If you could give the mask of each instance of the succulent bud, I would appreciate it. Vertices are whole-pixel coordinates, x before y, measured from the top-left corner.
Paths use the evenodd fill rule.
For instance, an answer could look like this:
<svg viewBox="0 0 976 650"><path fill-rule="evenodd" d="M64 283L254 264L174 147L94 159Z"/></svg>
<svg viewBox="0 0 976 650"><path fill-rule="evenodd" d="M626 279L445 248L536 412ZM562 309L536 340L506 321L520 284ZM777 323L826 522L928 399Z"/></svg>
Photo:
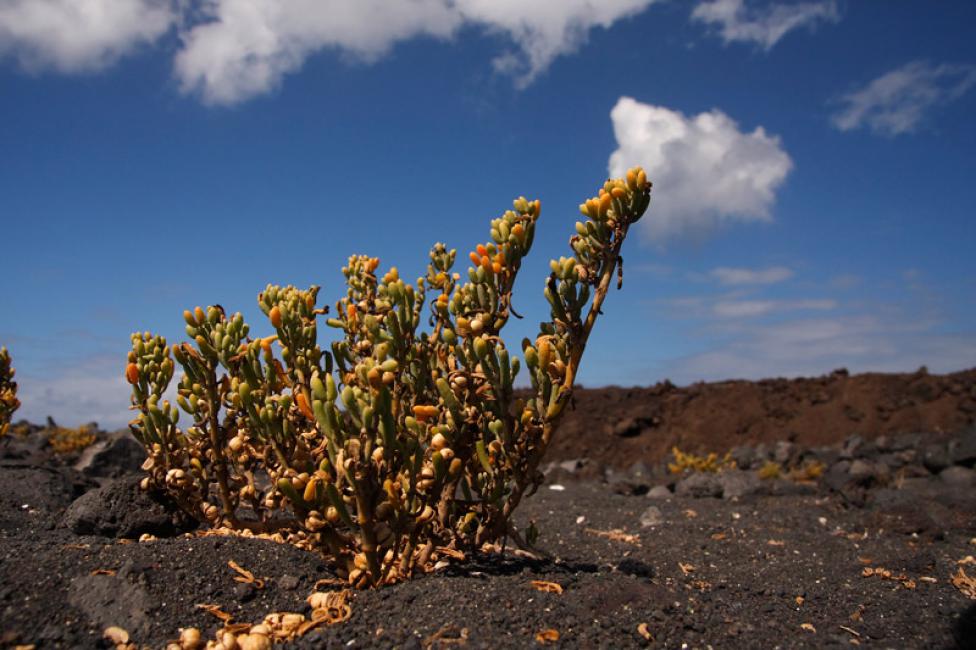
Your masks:
<svg viewBox="0 0 976 650"><path fill-rule="evenodd" d="M434 518L435 512L432 507L428 505L424 507L422 511L418 516L416 520L418 524L424 524Z"/></svg>
<svg viewBox="0 0 976 650"><path fill-rule="evenodd" d="M110 626L103 631L103 638L116 645L117 646L124 646L129 643L130 636L126 630L117 626Z"/></svg>
<svg viewBox="0 0 976 650"><path fill-rule="evenodd" d="M181 629L180 638L180 645L183 650L198 650L204 646L200 631L201 630L191 627Z"/></svg>
<svg viewBox="0 0 976 650"><path fill-rule="evenodd" d="M134 363L129 363L126 368L126 375L127 381L131 384L136 385L139 381L139 375L140 375L138 366Z"/></svg>
<svg viewBox="0 0 976 650"><path fill-rule="evenodd" d="M307 529L313 532L320 530L327 524L318 512L312 511L305 520L304 524Z"/></svg>
<svg viewBox="0 0 976 650"><path fill-rule="evenodd" d="M237 644L240 650L271 650L272 644L268 635L256 632L253 627L250 632L246 634L239 635L236 639Z"/></svg>

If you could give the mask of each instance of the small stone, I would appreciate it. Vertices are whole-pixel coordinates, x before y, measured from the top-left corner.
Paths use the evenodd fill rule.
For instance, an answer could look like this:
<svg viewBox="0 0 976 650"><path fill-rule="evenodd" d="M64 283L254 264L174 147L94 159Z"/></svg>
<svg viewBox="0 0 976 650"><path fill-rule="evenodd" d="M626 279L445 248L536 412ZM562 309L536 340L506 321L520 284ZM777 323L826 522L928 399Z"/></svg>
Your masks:
<svg viewBox="0 0 976 650"><path fill-rule="evenodd" d="M722 495L723 499L739 498L757 493L760 488L760 480L755 472L739 470L726 470L718 474L718 478L722 491Z"/></svg>
<svg viewBox="0 0 976 650"><path fill-rule="evenodd" d="M951 464L949 454L945 444L934 443L925 446L922 456L922 463L931 473L939 473Z"/></svg>
<svg viewBox="0 0 976 650"><path fill-rule="evenodd" d="M945 469L939 474L939 478L945 483L954 487L963 488L967 488L976 485L976 470L960 466L953 466Z"/></svg>
<svg viewBox="0 0 976 650"><path fill-rule="evenodd" d="M847 438L844 442L841 451L841 458L846 459L852 459L861 455L860 453L864 445L864 441L862 437L858 435L854 435Z"/></svg>
<svg viewBox="0 0 976 650"><path fill-rule="evenodd" d="M679 496L688 496L696 498L711 497L720 497L722 494L722 487L716 475L709 473L694 473L678 482L675 489L675 493Z"/></svg>
<svg viewBox="0 0 976 650"><path fill-rule="evenodd" d="M608 423L604 428L607 434L626 438L639 436L643 431L651 428L653 424L651 418L639 417L628 417L611 425Z"/></svg>
<svg viewBox="0 0 976 650"><path fill-rule="evenodd" d="M751 466L759 466L765 461L771 459L771 452L765 443L760 443L754 448L753 465Z"/></svg>
<svg viewBox="0 0 976 650"><path fill-rule="evenodd" d="M286 575L281 577L278 581L278 586L283 589L288 590L292 590L296 589L299 585L299 580L296 576Z"/></svg>
<svg viewBox="0 0 976 650"><path fill-rule="evenodd" d="M824 484L832 490L836 492L841 492L850 479L849 472L851 462L847 460L840 460L833 464L825 474L823 480Z"/></svg>
<svg viewBox="0 0 976 650"><path fill-rule="evenodd" d="M730 456L735 462L737 467L741 469L749 469L752 465L755 455L754 450L748 446L737 446L730 451Z"/></svg>
<svg viewBox="0 0 976 650"><path fill-rule="evenodd" d="M628 470L628 475L637 482L646 481L652 477L652 470L647 464L642 461L637 461L632 464Z"/></svg>
<svg viewBox="0 0 976 650"><path fill-rule="evenodd" d="M848 470L848 474L851 480L855 482L864 484L870 482L875 476L875 469L873 465L858 458L852 462Z"/></svg>
<svg viewBox="0 0 976 650"><path fill-rule="evenodd" d="M949 446L949 457L952 463L958 465L963 465L969 467L976 465L976 429L969 431L958 440L953 441Z"/></svg>
<svg viewBox="0 0 976 650"><path fill-rule="evenodd" d="M773 454L773 460L783 466L787 466L791 465L797 451L797 447L794 443L786 441L781 441L776 443Z"/></svg>
<svg viewBox="0 0 976 650"><path fill-rule="evenodd" d="M649 488L649 481L646 479L636 479L631 474L624 472L620 472L611 468L606 468L604 474L604 478L612 492L617 494L633 496L646 494Z"/></svg>
<svg viewBox="0 0 976 650"><path fill-rule="evenodd" d="M236 597L239 602L244 603L248 602L254 598L256 594L256 590L253 584L249 583L236 583L233 589L234 596Z"/></svg>
<svg viewBox="0 0 976 650"><path fill-rule="evenodd" d="M659 485L652 488L647 494L647 498L658 499L667 499L673 496L672 492L669 490L667 486Z"/></svg>
<svg viewBox="0 0 976 650"><path fill-rule="evenodd" d="M639 520L642 528L657 526L664 523L664 517L660 509L655 506L650 506L642 513Z"/></svg>
<svg viewBox="0 0 976 650"><path fill-rule="evenodd" d="M906 433L894 436L891 445L891 451L902 451L910 449L915 449L919 447L923 437L921 433Z"/></svg>
<svg viewBox="0 0 976 650"><path fill-rule="evenodd" d="M557 467L561 470L568 473L575 473L583 467L586 461L585 459L570 459L558 463Z"/></svg>

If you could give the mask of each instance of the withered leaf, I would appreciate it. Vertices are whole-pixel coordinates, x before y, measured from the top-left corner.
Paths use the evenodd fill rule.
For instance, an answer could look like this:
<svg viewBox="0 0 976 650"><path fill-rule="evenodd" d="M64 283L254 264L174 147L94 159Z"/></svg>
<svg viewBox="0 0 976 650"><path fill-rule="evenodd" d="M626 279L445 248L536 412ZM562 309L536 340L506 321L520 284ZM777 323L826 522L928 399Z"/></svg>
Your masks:
<svg viewBox="0 0 976 650"><path fill-rule="evenodd" d="M540 580L532 580L531 584L533 588L539 591L559 594L563 593L563 589L560 584L552 582Z"/></svg>

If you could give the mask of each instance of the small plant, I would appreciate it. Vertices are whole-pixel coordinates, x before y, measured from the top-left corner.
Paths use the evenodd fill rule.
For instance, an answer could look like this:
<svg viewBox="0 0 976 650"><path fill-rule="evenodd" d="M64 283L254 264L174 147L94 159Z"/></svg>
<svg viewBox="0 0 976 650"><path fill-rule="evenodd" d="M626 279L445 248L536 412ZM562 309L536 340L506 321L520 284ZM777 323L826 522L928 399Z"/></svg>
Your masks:
<svg viewBox="0 0 976 650"><path fill-rule="evenodd" d="M772 480L780 478L784 472L782 466L778 463L767 459L757 472L759 478L763 480Z"/></svg>
<svg viewBox="0 0 976 650"><path fill-rule="evenodd" d="M11 359L6 347L0 347L0 437L5 436L9 428L12 415L20 407L20 401L16 398L17 384L13 380L15 369L11 367Z"/></svg>
<svg viewBox="0 0 976 650"><path fill-rule="evenodd" d="M736 465L729 452L720 459L716 453L712 452L705 457L683 452L675 445L671 451L675 461L668 464L668 471L673 474L680 474L688 472L702 472L715 473L727 469L735 469Z"/></svg>
<svg viewBox="0 0 976 650"><path fill-rule="evenodd" d="M787 471L781 464L767 459L762 466L757 470L758 477L763 480L770 480L784 478L797 482L809 482L818 480L823 474L826 468L824 464L817 460L809 460L800 465L794 466Z"/></svg>
<svg viewBox="0 0 976 650"><path fill-rule="evenodd" d="M56 453L64 455L83 450L95 442L97 437L95 430L87 425L84 425L76 429L60 427L55 427L47 433L48 441L52 449Z"/></svg>
<svg viewBox="0 0 976 650"><path fill-rule="evenodd" d="M795 481L804 482L815 481L821 478L826 469L826 465L818 460L806 460L803 464L793 468L789 474L789 478Z"/></svg>
<svg viewBox="0 0 976 650"><path fill-rule="evenodd" d="M348 288L325 323L343 336L324 351L318 343L319 318L330 311L317 305L319 287L268 286L257 298L276 333L253 340L242 317L215 306L183 313L190 342L169 346L164 338L147 332L134 334L125 374L132 387L132 405L139 413L130 426L148 452L146 484L166 488L186 511L209 525L280 533L294 542L323 549L334 558L339 572L355 587L390 583L428 569L439 559L509 539L531 546L537 533L531 526L523 537L510 520L515 509L543 481L539 466L572 393L582 354L611 284L623 282L620 250L630 227L642 216L649 202L651 185L640 168L605 183L598 195L579 206L584 218L569 242L574 255L553 260L544 291L551 313L535 341L523 340L521 347L534 392L530 400L515 399L512 386L521 364L498 335L513 313L512 290L522 260L532 246L541 204L520 197L509 211L491 222L491 241L472 250L465 283L453 269L457 252L437 243L430 252L426 276L411 284L403 281L395 267L379 275L379 259L353 255L343 269ZM161 398L175 374L175 360L182 369L176 406ZM180 409L191 417L190 426L179 428ZM418 330L425 319L430 331Z"/></svg>

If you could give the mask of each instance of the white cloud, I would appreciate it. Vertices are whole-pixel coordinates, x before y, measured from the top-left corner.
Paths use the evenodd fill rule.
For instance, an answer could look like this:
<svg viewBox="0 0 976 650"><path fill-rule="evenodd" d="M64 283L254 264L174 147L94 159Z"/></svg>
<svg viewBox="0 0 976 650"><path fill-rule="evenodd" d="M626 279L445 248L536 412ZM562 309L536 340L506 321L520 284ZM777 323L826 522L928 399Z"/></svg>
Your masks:
<svg viewBox="0 0 976 650"><path fill-rule="evenodd" d="M793 275L793 271L787 267L778 266L762 269L756 269L721 267L715 268L709 274L723 285L765 285L777 283L790 279Z"/></svg>
<svg viewBox="0 0 976 650"><path fill-rule="evenodd" d="M176 17L169 0L3 0L0 4L0 56L7 55L14 57L25 69L36 71L48 68L67 73L91 72L105 68L144 45L152 43L169 31Z"/></svg>
<svg viewBox="0 0 976 650"><path fill-rule="evenodd" d="M720 300L713 305L712 311L715 316L722 318L749 318L763 316L776 312L806 310L818 310L823 311L835 309L837 305L836 301L828 299L808 299L804 300Z"/></svg>
<svg viewBox="0 0 976 650"><path fill-rule="evenodd" d="M668 375L680 383L735 378L756 379L775 376L793 377L818 375L842 366L855 371L905 372L924 365L934 372L951 372L976 365L976 339L971 334L947 334L940 332L935 322L909 323L861 315L849 317L795 320L761 326L753 324L739 326L725 343L705 352L674 360L669 364Z"/></svg>
<svg viewBox="0 0 976 650"><path fill-rule="evenodd" d="M928 110L956 99L976 85L976 65L933 64L922 61L914 61L874 79L864 87L843 96L839 101L845 106L832 116L833 125L843 132L866 126L876 133L892 136L913 131L918 125Z"/></svg>
<svg viewBox="0 0 976 650"><path fill-rule="evenodd" d="M618 20L639 13L656 0L550 0L530 2L519 0L414 0L395 2L376 0L210 0L202 8L203 20L182 33L183 45L175 60L176 73L184 92L198 92L210 104L234 104L275 89L286 75L299 69L308 57L322 50L335 50L367 63L379 59L397 43L418 37L451 38L465 25L500 34L513 43L515 49L498 56L493 63L497 71L514 76L518 85L525 86L549 66L556 57L578 50L593 27L609 27Z"/></svg>
<svg viewBox="0 0 976 650"><path fill-rule="evenodd" d="M297 71L311 55L330 49L361 62L372 63L387 54L397 43L419 38L451 39L465 26L503 37L508 49L494 58L494 70L513 77L520 88L529 84L558 57L578 51L595 27L609 28L617 21L640 13L657 0L400 0L391 2L383 0L0 0L0 55L12 55L27 69L51 68L68 74L103 69L143 45L152 44L179 24L181 45L175 56L174 71L181 88L211 104L235 104L276 89L287 74Z"/></svg>
<svg viewBox="0 0 976 650"><path fill-rule="evenodd" d="M736 41L753 42L768 51L790 31L805 26L812 28L819 22L838 22L839 14L835 0L823 0L815 2L803 2L786 4L778 3L768 6L761 10L748 8L743 0L706 0L699 3L692 12L692 19L707 24L716 28L726 44Z"/></svg>
<svg viewBox="0 0 976 650"><path fill-rule="evenodd" d="M18 373L18 394L23 406L15 413L15 419L23 418L41 424L50 415L58 423L67 426L74 426L93 421L108 429L123 428L132 415L127 409L130 389L123 375L123 365L117 357L94 357L66 367L52 368L42 376Z"/></svg>
<svg viewBox="0 0 976 650"><path fill-rule="evenodd" d="M706 231L725 221L771 221L770 211L777 189L794 165L777 136L769 136L761 126L750 133L742 132L734 120L718 109L690 117L667 108L641 103L629 97L621 97L610 113L618 148L610 155L609 168L611 176L620 176L631 166L642 165L655 185L649 215L642 221L651 237L660 240L685 233Z"/></svg>
<svg viewBox="0 0 976 650"><path fill-rule="evenodd" d="M516 75L517 84L523 87L531 82L559 56L574 53L585 43L589 31L595 27L609 28L619 20L639 14L658 0L537 0L529 3L524 0L457 0L455 6L468 23L484 26L489 31L502 33L513 41L517 48L517 52L507 52L494 60L496 70Z"/></svg>
<svg viewBox="0 0 976 650"><path fill-rule="evenodd" d="M323 2L319 0L213 0L202 7L207 20L182 33L183 46L175 58L175 70L184 92L199 91L204 101L211 104L232 104L275 89L285 75L299 69L307 58L319 50L332 47L364 61L373 61L384 55L395 42L419 36L448 37L460 24L459 16L440 0L416 0L390 3L379 0L341 1Z"/></svg>

